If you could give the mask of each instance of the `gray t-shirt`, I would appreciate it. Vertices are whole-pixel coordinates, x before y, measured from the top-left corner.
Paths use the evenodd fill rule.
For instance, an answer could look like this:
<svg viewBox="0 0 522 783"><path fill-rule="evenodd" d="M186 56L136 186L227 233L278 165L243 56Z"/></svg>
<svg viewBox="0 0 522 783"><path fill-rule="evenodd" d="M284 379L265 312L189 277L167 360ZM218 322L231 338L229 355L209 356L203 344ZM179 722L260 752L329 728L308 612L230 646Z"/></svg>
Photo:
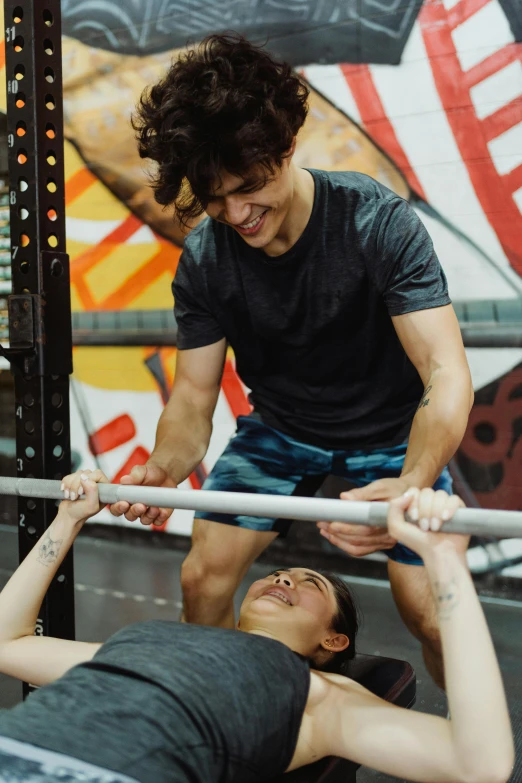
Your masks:
<svg viewBox="0 0 522 783"><path fill-rule="evenodd" d="M48 749L130 777L142 783L253 783L283 774L294 755L310 685L310 669L307 661L277 640L238 631L173 622L149 621L129 625L110 638L89 662L73 667L60 679L34 692L26 701L7 711L0 711L0 735Z"/></svg>
<svg viewBox="0 0 522 783"><path fill-rule="evenodd" d="M173 285L179 350L207 346L225 337L235 352L238 374L251 391L251 402L263 422L300 441L328 449L373 448L401 443L406 437L422 392L422 382L399 342L390 317L449 304L447 282L426 229L407 202L371 178L358 173L311 170L316 187L311 217L301 237L289 251L275 258L248 246L232 228L210 219L203 220L187 237Z"/></svg>

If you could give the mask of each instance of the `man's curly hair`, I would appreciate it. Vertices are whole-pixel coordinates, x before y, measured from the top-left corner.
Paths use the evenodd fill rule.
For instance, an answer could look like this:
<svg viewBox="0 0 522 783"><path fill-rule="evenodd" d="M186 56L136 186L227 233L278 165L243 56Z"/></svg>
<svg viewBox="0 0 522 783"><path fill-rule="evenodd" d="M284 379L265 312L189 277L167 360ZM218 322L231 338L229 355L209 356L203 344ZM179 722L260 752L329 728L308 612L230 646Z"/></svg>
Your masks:
<svg viewBox="0 0 522 783"><path fill-rule="evenodd" d="M132 121L137 137L140 157L154 160L158 165L152 182L156 201L163 205L175 204L176 213L182 224L187 225L204 211L222 170L237 176L243 176L255 167L263 173L265 183L281 165L306 117L309 90L288 64L276 61L267 51L234 34L209 36L198 46L182 54L172 65L162 80L143 92Z"/></svg>

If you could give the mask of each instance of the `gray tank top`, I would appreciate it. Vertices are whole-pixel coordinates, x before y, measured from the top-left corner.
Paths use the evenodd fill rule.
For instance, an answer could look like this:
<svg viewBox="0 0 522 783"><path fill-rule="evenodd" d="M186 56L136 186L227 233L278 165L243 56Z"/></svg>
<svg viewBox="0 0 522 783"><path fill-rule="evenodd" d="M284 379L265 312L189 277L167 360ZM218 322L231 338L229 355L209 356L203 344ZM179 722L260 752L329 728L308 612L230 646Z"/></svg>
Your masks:
<svg viewBox="0 0 522 783"><path fill-rule="evenodd" d="M33 693L25 702L0 715L0 735L41 746L135 778L143 783L245 783L261 781L284 772L293 757L310 684L309 664L280 642L241 632L170 622L152 621L128 626L109 639L90 662L74 667L61 679Z"/></svg>

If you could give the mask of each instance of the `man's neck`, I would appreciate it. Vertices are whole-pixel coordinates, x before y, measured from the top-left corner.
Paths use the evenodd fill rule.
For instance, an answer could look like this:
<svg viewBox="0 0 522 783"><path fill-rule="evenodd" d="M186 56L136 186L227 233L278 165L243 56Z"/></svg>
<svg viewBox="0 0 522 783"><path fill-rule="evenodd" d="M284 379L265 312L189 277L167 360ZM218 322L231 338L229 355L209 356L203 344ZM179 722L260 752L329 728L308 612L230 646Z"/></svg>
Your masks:
<svg viewBox="0 0 522 783"><path fill-rule="evenodd" d="M299 168L292 163L294 185L291 203L289 209L277 234L274 238L263 250L270 257L280 256L292 248L302 235L309 221L312 211L314 202L315 186L313 177L307 170Z"/></svg>

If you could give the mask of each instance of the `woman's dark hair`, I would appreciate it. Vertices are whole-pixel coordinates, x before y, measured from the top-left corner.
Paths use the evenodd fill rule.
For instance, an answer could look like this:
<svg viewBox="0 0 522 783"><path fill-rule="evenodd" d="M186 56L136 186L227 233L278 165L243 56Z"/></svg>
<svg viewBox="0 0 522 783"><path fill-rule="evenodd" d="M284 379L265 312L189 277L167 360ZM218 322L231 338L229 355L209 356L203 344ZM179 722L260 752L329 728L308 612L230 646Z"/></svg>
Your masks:
<svg viewBox="0 0 522 783"><path fill-rule="evenodd" d="M337 611L332 620L332 626L335 631L346 635L350 641L349 646L344 650L332 656L332 660L319 667L322 671L335 672L340 672L344 664L355 657L356 651L356 637L359 629L360 615L356 602L347 584L338 576L328 571L320 571L316 569L318 573L328 580L333 588L337 603Z"/></svg>
<svg viewBox="0 0 522 783"><path fill-rule="evenodd" d="M241 177L254 168L260 173L259 187L263 186L281 165L306 117L309 90L287 63L276 61L268 52L236 34L210 35L202 43L182 54L172 65L162 80L143 92L132 121L137 138L140 157L154 160L158 165L152 184L157 202L163 205L174 204L178 218L186 226L203 212L222 171Z"/></svg>

